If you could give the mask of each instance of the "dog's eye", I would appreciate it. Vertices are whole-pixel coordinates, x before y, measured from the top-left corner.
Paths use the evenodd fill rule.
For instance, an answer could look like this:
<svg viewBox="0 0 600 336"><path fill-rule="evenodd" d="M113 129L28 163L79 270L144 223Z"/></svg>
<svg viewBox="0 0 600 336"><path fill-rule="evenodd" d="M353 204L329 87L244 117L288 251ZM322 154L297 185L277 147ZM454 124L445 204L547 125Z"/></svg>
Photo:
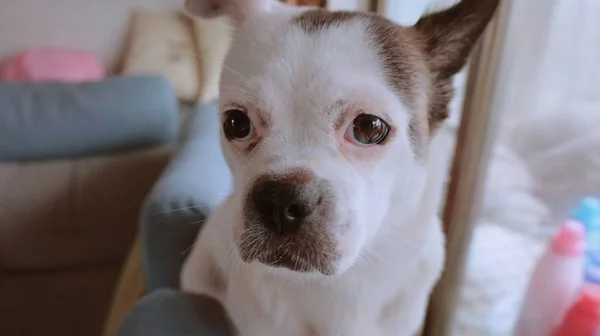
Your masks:
<svg viewBox="0 0 600 336"><path fill-rule="evenodd" d="M228 140L236 139L237 140L245 140L251 137L252 133L252 124L249 118L246 113L240 110L236 109L232 109L225 112L225 119L223 125L224 134Z"/></svg>
<svg viewBox="0 0 600 336"><path fill-rule="evenodd" d="M357 117L353 120L352 126L349 130L348 138L354 143L358 145L368 145L381 144L387 137L390 128L388 124L380 118L373 115L364 114Z"/></svg>

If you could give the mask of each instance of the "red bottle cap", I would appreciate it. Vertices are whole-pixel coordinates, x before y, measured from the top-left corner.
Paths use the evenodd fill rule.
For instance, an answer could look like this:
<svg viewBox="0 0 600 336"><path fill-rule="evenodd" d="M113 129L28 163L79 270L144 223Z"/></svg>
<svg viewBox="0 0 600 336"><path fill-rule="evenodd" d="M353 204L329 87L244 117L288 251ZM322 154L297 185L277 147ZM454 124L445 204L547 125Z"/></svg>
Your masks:
<svg viewBox="0 0 600 336"><path fill-rule="evenodd" d="M585 228L580 222L574 221L567 221L559 230L553 238L551 245L552 250L560 255L571 256L579 256L585 251Z"/></svg>
<svg viewBox="0 0 600 336"><path fill-rule="evenodd" d="M563 321L554 334L554 336L596 336L600 331L600 287L592 285L586 285L582 291L574 305L569 309L564 318Z"/></svg>

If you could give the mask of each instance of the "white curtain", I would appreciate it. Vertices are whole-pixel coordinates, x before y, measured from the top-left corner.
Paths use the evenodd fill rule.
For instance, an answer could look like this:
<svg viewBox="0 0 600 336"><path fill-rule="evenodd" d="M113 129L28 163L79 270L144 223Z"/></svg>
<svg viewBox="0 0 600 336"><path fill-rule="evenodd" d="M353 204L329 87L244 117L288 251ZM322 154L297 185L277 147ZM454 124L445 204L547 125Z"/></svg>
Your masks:
<svg viewBox="0 0 600 336"><path fill-rule="evenodd" d="M503 0L511 3L502 54L500 82L496 92L502 117L502 124L491 160L482 204L461 295L456 331L456 335L512 335L512 329L531 267L538 256L532 251L521 251L523 246L544 246L551 231L567 217L579 198L585 195L600 196L600 0ZM401 24L412 24L425 12L434 8L449 6L458 0L378 0L378 12ZM451 107L453 119L448 128L455 129L458 124L461 108L461 98L465 76L462 72L455 82L458 95ZM523 254L513 257L506 251L518 252Z"/></svg>
<svg viewBox="0 0 600 336"><path fill-rule="evenodd" d="M510 26L512 36L505 48L515 49L515 66L510 68L511 77L505 86L510 88L506 98L504 137L507 142L526 162L536 182L536 192L546 203L551 213L549 224L554 224L564 218L578 198L586 194L600 196L600 0L515 0L515 22Z"/></svg>

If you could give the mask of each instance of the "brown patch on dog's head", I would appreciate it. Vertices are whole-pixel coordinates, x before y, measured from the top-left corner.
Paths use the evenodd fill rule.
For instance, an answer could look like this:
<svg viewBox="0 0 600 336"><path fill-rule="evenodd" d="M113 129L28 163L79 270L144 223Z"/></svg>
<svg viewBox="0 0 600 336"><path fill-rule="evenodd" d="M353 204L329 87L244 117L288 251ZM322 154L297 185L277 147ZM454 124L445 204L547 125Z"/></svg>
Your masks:
<svg viewBox="0 0 600 336"><path fill-rule="evenodd" d="M358 17L369 15L370 14L356 12L336 11L332 12L322 9L316 9L314 10L309 10L296 17L294 21L297 24L308 33L314 33L333 26L337 26L343 23Z"/></svg>
<svg viewBox="0 0 600 336"><path fill-rule="evenodd" d="M403 27L377 15L359 12L330 12L323 10L309 10L296 17L294 22L308 33L315 33L356 20L361 20L366 23L368 31L371 35L389 85L405 101L410 105L414 112L409 126L412 139L417 150L425 145L428 138L448 116L448 105L453 96L452 77L464 66L473 47L492 17L500 0L463 0L449 9L424 16L412 27Z"/></svg>

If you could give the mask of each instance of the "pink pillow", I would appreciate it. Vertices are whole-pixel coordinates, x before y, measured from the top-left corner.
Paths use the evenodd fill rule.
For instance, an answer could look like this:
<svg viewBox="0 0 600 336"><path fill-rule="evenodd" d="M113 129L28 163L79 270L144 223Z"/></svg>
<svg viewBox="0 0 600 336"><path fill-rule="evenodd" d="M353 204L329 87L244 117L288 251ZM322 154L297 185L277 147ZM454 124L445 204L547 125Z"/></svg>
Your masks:
<svg viewBox="0 0 600 336"><path fill-rule="evenodd" d="M36 49L26 51L12 57L3 62L0 66L0 81L19 81L42 82L52 81L67 82L86 82L102 80L106 77L106 73L99 61L91 54L86 52L48 49Z"/></svg>

